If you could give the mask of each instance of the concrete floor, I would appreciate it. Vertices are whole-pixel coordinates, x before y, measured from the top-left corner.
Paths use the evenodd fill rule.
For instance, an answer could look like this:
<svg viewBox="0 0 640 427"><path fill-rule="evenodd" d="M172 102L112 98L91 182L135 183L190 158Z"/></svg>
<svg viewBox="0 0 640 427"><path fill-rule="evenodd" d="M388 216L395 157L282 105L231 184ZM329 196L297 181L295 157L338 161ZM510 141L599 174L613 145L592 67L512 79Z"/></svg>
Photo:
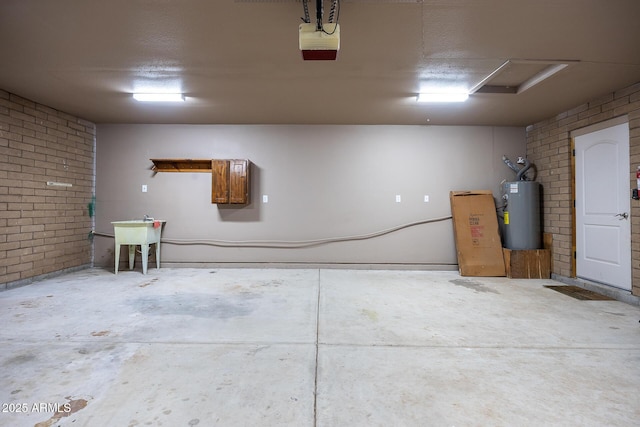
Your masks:
<svg viewBox="0 0 640 427"><path fill-rule="evenodd" d="M138 271L114 273L99 269L83 270L0 293L0 426L434 426L639 426L640 414L640 308L617 301L580 301L543 287L556 281L461 277L455 272L405 271L246 269L162 269L143 275Z"/></svg>

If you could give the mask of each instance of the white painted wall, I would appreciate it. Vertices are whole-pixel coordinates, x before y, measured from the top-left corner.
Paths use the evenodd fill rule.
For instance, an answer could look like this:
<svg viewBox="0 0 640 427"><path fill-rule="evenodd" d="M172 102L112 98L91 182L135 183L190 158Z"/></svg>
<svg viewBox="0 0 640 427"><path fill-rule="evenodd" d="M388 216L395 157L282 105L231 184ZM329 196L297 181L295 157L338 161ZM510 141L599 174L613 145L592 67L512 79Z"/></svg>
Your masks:
<svg viewBox="0 0 640 427"><path fill-rule="evenodd" d="M498 196L500 182L515 176L502 162L503 153L514 159L525 152L525 128L480 127L398 126L195 125L99 125L97 129L96 228L97 233L114 233L110 221L141 218L145 214L168 221L162 235L166 239L270 240L293 241L365 234L416 221L450 215L449 194L451 190L490 189ZM208 245L162 245L163 265L205 265L219 263L305 263L408 264L438 268L455 268L456 259L451 220L414 226L378 238L292 249L220 247ZM211 204L211 176L207 173L152 173L150 158L247 158L252 161L252 203L244 207L230 207ZM95 263L106 266L113 264L113 238L97 236ZM148 193L141 193L142 184L148 185ZM267 204L261 203L264 194L270 196ZM396 194L402 195L402 203L395 203ZM424 203L424 195L429 195L429 203Z"/></svg>

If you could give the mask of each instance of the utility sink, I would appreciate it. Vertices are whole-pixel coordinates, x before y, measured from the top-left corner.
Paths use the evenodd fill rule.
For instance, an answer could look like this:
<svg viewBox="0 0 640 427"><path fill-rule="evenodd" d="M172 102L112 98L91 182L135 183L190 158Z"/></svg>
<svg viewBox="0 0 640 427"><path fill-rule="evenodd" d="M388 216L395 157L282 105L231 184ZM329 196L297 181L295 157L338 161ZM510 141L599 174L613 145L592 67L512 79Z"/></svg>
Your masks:
<svg viewBox="0 0 640 427"><path fill-rule="evenodd" d="M156 254L156 267L160 269L160 241L162 229L166 220L127 220L110 222L114 225L115 247L115 275L118 271L121 245L128 245L129 253L129 268L131 271L134 267L135 249L137 245L141 245L143 275L147 273L147 269L149 250L150 244L155 244Z"/></svg>

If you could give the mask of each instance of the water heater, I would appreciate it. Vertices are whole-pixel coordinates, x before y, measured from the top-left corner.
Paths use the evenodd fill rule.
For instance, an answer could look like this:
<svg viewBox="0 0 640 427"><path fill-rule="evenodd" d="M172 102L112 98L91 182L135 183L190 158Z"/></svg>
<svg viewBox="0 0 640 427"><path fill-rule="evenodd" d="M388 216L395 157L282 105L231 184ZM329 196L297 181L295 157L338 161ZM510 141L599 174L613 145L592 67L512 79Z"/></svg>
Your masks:
<svg viewBox="0 0 640 427"><path fill-rule="evenodd" d="M504 221L504 247L514 250L522 250L541 249L542 243L540 217L540 184L536 182L520 180L521 181L505 182L503 185L503 196L505 200Z"/></svg>

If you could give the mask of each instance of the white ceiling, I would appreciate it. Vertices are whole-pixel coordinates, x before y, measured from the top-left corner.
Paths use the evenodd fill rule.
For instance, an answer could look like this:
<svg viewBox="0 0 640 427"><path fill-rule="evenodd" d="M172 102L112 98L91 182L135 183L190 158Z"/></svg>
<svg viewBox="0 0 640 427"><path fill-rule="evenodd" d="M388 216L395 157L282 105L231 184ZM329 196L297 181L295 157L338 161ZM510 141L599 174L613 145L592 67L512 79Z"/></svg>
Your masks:
<svg viewBox="0 0 640 427"><path fill-rule="evenodd" d="M0 88L15 94L98 123L357 124L528 125L640 81L640 0L341 0L341 47L336 61L303 61L298 46L298 26L304 13L300 0L1 0L0 5ZM508 60L525 60L525 70L510 67L491 84L514 84L528 68L539 71L554 61L578 61L520 94L475 93L463 104L416 104L415 95L422 89L454 85L468 91ZM145 105L132 100L132 91L165 89L182 90L188 101L178 105ZM315 13L315 0L310 1L311 14Z"/></svg>

